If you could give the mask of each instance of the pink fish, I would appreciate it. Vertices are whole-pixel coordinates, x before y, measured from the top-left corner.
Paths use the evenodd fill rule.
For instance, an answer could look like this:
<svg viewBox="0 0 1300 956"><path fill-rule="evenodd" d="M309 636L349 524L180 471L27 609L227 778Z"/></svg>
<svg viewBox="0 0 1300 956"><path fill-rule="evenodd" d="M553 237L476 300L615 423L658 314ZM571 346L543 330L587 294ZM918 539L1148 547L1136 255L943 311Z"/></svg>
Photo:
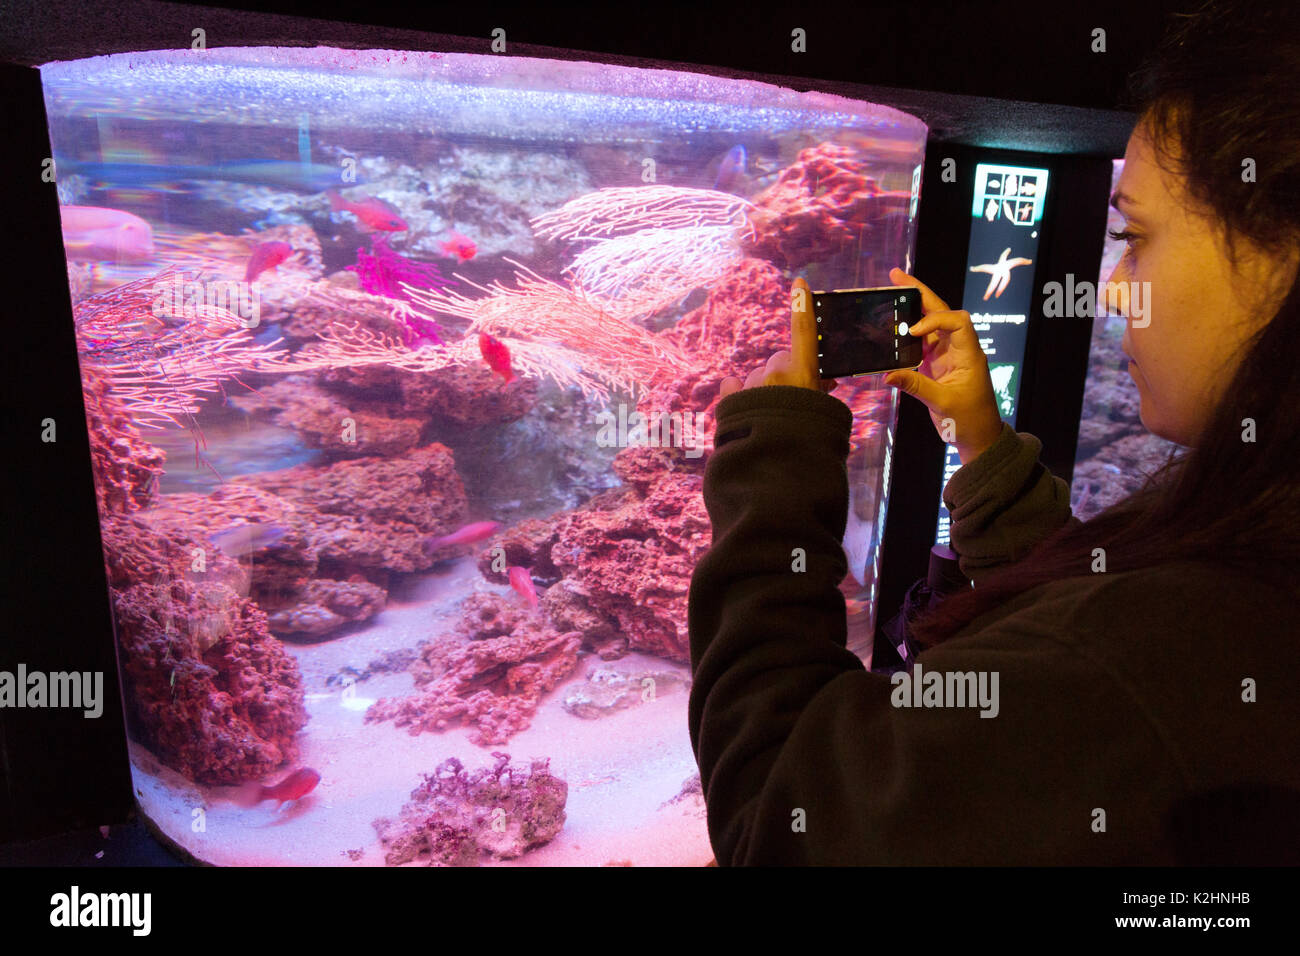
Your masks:
<svg viewBox="0 0 1300 956"><path fill-rule="evenodd" d="M465 525L449 535L428 539L425 543L426 553L432 554L441 549L447 547L475 543L491 537L500 528L500 523L493 521L484 521Z"/></svg>
<svg viewBox="0 0 1300 956"><path fill-rule="evenodd" d="M242 806L251 807L269 799L278 800L277 810L286 802L299 799L312 791L320 781L320 774L312 768L301 768L273 785L266 786L255 783L246 784L240 791L237 800Z"/></svg>
<svg viewBox="0 0 1300 956"><path fill-rule="evenodd" d="M520 566L513 566L508 569L508 576L511 586L532 608L536 608L539 602L535 588L528 570Z"/></svg>
<svg viewBox="0 0 1300 956"><path fill-rule="evenodd" d="M480 352L492 371L503 376L504 380L502 384L507 384L515 378L511 365L510 353L506 345L491 335L484 333L479 333L479 340Z"/></svg>
<svg viewBox="0 0 1300 956"><path fill-rule="evenodd" d="M332 209L350 212L358 218L361 231L404 231L408 229L408 225L401 217L395 207L381 199L367 196L356 202L345 199L333 189L327 192Z"/></svg>
<svg viewBox="0 0 1300 956"><path fill-rule="evenodd" d="M277 265L288 259L292 255L293 250L289 243L281 241L260 242L254 249L247 264L245 281L250 283L254 281L261 272L268 270L275 270Z"/></svg>
<svg viewBox="0 0 1300 956"><path fill-rule="evenodd" d="M477 249L476 244L464 235L452 230L450 239L440 243L440 249L444 255L457 258L461 262L470 260L476 255Z"/></svg>
<svg viewBox="0 0 1300 956"><path fill-rule="evenodd" d="M64 243L68 258L77 262L96 262L141 263L150 261L154 258L153 231L146 221L130 213L109 208L70 205L60 207Z"/></svg>

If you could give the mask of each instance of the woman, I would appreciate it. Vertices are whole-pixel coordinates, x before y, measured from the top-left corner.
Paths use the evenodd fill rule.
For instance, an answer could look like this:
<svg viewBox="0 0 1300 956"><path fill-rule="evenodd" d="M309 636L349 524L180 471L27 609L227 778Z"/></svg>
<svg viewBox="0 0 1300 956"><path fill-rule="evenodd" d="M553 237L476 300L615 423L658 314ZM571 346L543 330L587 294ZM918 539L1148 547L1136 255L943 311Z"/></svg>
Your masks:
<svg viewBox="0 0 1300 956"><path fill-rule="evenodd" d="M963 465L945 488L954 548L975 588L953 595L911 629L924 649L907 680L867 672L847 648L842 595L850 413L817 378L815 330L805 307L792 315L792 346L747 377L724 379L704 491L715 534L692 579L689 616L693 672L689 719L718 863L1087 864L1295 863L1300 845L1300 654L1300 285L1300 37L1286 12L1213 4L1185 21L1136 80L1141 110L1114 202L1125 217L1128 248L1111 281L1150 284L1142 319L1130 315L1124 341L1146 428L1190 449L1125 501L1084 524L1069 515L1067 486L1038 463L1039 441L1002 424L971 319L897 269L891 280L922 289L926 359L918 371L892 372L885 380L926 404L937 427L949 418Z"/></svg>

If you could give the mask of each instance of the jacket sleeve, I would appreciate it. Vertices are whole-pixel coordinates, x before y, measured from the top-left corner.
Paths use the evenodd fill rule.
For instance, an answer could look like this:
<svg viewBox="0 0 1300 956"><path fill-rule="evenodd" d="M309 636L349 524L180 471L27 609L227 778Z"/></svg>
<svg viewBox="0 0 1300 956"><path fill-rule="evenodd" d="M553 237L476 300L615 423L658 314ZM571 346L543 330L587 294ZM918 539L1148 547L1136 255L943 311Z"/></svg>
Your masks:
<svg viewBox="0 0 1300 956"><path fill-rule="evenodd" d="M846 609L838 586L848 568L840 542L847 520L847 455L852 414L839 400L814 390L768 386L743 390L719 402L714 450L705 467L704 498L713 526L713 541L692 575L688 612L693 680L688 713L690 739L699 765L711 842L719 864L1086 862L1115 861L1145 845L1133 837L1158 823L1155 806L1132 802L1131 780L1170 769L1151 766L1160 742L1144 715L1110 675L1052 635L1059 618L1026 621L933 648L918 658L924 668L999 672L997 719L985 719L973 708L896 708L892 677L868 672L846 646ZM1107 840L1089 830L1093 808L1124 807Z"/></svg>
<svg viewBox="0 0 1300 956"><path fill-rule="evenodd" d="M961 570L978 588L981 581L998 568L1019 561L1039 542L1069 522L1075 522L1069 507L1070 489L1065 481L1055 476L1039 461L1041 441L1029 433L1017 433L1006 421L997 440L979 456L953 473L942 496L951 516L950 540Z"/></svg>

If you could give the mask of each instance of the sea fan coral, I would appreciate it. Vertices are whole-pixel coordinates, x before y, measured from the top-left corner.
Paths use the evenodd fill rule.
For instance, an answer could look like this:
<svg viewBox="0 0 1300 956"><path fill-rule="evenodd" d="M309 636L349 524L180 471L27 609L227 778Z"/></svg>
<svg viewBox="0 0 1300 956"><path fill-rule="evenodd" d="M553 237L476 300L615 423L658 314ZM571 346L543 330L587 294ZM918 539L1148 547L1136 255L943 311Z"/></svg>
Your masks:
<svg viewBox="0 0 1300 956"><path fill-rule="evenodd" d="M649 229L671 229L707 226L732 226L738 229L747 229L753 204L743 198L720 191L663 185L636 187L609 187L589 193L567 203L557 210L532 219L531 224L536 234L542 238L571 240L601 238Z"/></svg>
<svg viewBox="0 0 1300 956"><path fill-rule="evenodd" d="M405 371L427 373L450 367L485 367L476 336L472 335L443 346L426 345L417 349L408 348L393 337L356 323L341 321L319 333L319 340L289 358L270 360L261 367L263 371L298 372L382 364ZM636 383L621 367L604 364L585 355L554 344L503 337L501 341L510 350L512 365L517 375L550 378L562 387L576 386L588 397L608 401L610 387L629 393L635 392Z"/></svg>
<svg viewBox="0 0 1300 956"><path fill-rule="evenodd" d="M262 363L284 354L274 343L258 344L241 318L213 300L229 291L222 282L186 282L184 272L170 269L89 297L75 306L74 320L81 361L105 372L113 396L127 409L135 423L144 427L190 426L204 396L223 391L223 381L260 367Z"/></svg>
<svg viewBox="0 0 1300 956"><path fill-rule="evenodd" d="M724 225L660 229L646 229L626 235L599 241L576 256L565 271L573 276L575 285L607 311L625 318L652 314L676 302L695 289L708 286L719 278L741 254L735 226Z"/></svg>
<svg viewBox="0 0 1300 956"><path fill-rule="evenodd" d="M649 386L690 362L684 353L649 330L618 315L612 314L582 291L547 280L515 260L504 259L516 268L516 288L506 288L498 282L489 288L464 280L488 295L472 300L455 292L411 291L414 304L435 311L470 319L467 337L479 332L565 346L583 368L610 382L634 381Z"/></svg>

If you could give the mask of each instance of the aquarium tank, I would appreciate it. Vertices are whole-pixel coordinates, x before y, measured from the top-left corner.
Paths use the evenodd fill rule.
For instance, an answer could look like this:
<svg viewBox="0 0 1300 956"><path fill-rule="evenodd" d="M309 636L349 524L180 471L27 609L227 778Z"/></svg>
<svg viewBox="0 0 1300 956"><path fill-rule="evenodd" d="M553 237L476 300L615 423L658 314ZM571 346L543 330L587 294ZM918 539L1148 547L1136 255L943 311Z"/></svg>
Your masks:
<svg viewBox="0 0 1300 956"><path fill-rule="evenodd" d="M1137 491L1150 476L1181 450L1181 446L1148 432L1140 418L1140 393L1128 370L1128 359L1122 351L1122 339L1128 321L1124 315L1106 313L1105 302L1099 302L1093 325L1071 491L1071 511L1085 521ZM1124 216L1112 207L1109 211L1097 288L1102 289L1121 259L1127 245L1109 235L1124 228ZM1118 187L1125 160L1113 160L1111 195Z"/></svg>
<svg viewBox="0 0 1300 956"><path fill-rule="evenodd" d="M887 285L890 267L911 268L926 125L888 106L689 72L501 56L328 49L233 48L131 53L42 66L136 803L145 819L178 853L226 865L705 865L712 859L686 717L690 681L686 607L690 575L711 540L701 491L721 379L744 375L789 343L790 284L803 275L815 291ZM841 381L834 393L853 410L845 603L854 649L866 654L874 629L876 552L898 393L868 376Z"/></svg>

